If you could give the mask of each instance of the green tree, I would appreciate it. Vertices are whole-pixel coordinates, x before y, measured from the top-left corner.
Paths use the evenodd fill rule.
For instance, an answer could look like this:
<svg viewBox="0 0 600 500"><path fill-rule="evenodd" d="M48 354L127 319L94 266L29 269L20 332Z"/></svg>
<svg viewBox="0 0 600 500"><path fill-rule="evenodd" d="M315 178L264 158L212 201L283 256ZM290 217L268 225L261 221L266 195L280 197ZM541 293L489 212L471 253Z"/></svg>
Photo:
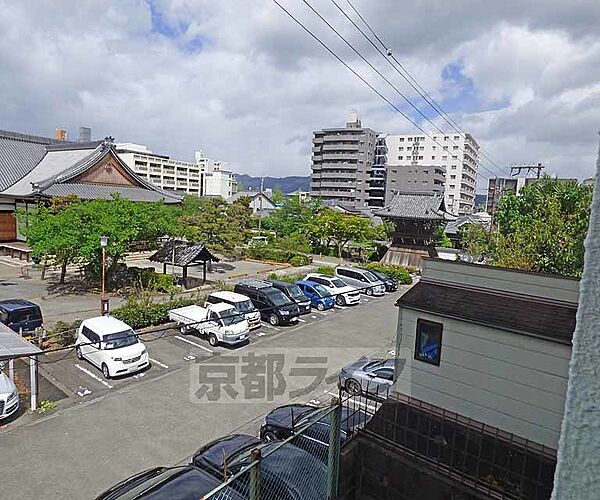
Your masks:
<svg viewBox="0 0 600 500"><path fill-rule="evenodd" d="M498 265L578 277L582 275L584 254L584 240L588 230L593 190L591 186L583 186L574 181L567 182L546 177L523 188L518 195L508 194L501 198L496 216L497 230L494 262Z"/></svg>
<svg viewBox="0 0 600 500"><path fill-rule="evenodd" d="M286 198L280 186L281 185L275 185L273 189L273 192L271 198L274 203L278 205L284 202L285 198Z"/></svg>
<svg viewBox="0 0 600 500"><path fill-rule="evenodd" d="M291 196L284 200L281 207L274 211L270 216L263 219L263 228L274 230L278 236L286 236L302 231L318 214L323 209L323 202L319 199L311 199L305 202L301 202L298 196Z"/></svg>
<svg viewBox="0 0 600 500"><path fill-rule="evenodd" d="M326 242L327 246L332 246L336 249L338 257L342 257L342 251L347 244L351 241L358 242L362 242L374 239L378 236L380 231L374 227L369 219L353 215L348 215L329 209L323 209L320 213L306 228L307 233L312 237Z"/></svg>
<svg viewBox="0 0 600 500"><path fill-rule="evenodd" d="M439 225L436 229L436 246L447 248L453 248L453 243L447 235L444 230L444 225Z"/></svg>
<svg viewBox="0 0 600 500"><path fill-rule="evenodd" d="M459 237L460 247L477 260L493 252L490 238L490 233L487 228L480 224L474 223L472 224L466 224L459 229Z"/></svg>

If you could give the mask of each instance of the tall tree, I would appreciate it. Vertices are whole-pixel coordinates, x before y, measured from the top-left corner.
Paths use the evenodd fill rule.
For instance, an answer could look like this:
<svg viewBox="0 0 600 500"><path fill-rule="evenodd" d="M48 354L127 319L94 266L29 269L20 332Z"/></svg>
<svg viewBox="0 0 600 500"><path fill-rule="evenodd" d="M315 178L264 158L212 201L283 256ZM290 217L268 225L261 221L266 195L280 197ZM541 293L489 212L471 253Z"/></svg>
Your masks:
<svg viewBox="0 0 600 500"><path fill-rule="evenodd" d="M305 202L300 201L299 196L292 196L285 199L281 207L276 210L268 217L263 220L263 227L274 230L278 236L287 236L300 231L312 221L323 208L323 202L319 199L311 199Z"/></svg>
<svg viewBox="0 0 600 500"><path fill-rule="evenodd" d="M285 198L285 196L280 186L281 185L276 184L273 189L273 192L271 198L274 203L279 205L280 204L284 202Z"/></svg>
<svg viewBox="0 0 600 500"><path fill-rule="evenodd" d="M518 267L535 271L553 273L577 277L582 274L584 251L584 239L588 229L592 197L592 187L581 185L574 181L566 181L545 177L523 188L519 195L508 194L501 198L496 218L498 229L495 253L495 263L502 266Z"/></svg>

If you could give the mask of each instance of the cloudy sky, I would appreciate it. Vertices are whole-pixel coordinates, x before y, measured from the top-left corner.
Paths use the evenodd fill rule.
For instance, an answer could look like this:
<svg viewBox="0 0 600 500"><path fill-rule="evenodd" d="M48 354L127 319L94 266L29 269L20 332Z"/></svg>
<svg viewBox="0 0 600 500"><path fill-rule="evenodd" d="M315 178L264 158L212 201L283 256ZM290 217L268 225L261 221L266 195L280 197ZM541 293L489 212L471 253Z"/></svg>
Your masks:
<svg viewBox="0 0 600 500"><path fill-rule="evenodd" d="M257 175L309 175L312 130L343 125L350 109L358 109L364 125L381 132L412 132L416 128L345 68L278 8L272 0L121 0L112 3L99 0L0 0L0 129L52 136L56 127L66 128L74 139L79 125L91 126L94 138L114 135L118 140L146 144L153 150L179 159L192 160L195 149L203 149L208 156L226 161L232 170ZM551 174L582 178L592 175L600 125L600 2L596 0L452 0L351 0L400 62L466 131L471 132L495 162L486 161L481 177L505 173L507 164L543 161ZM432 131L432 127L338 38L301 0L278 0L419 126ZM448 128L346 19L331 0L309 0L312 5L433 122L442 129ZM345 0L335 0L349 14L353 13Z"/></svg>

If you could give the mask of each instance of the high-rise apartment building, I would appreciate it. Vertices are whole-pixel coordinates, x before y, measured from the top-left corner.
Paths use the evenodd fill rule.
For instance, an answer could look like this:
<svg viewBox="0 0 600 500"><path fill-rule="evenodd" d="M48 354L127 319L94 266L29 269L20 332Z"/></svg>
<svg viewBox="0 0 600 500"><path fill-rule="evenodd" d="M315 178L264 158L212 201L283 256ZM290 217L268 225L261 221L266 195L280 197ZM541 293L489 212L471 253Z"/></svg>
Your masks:
<svg viewBox="0 0 600 500"><path fill-rule="evenodd" d="M473 211L475 198L478 168L478 154L479 146L473 137L467 133L452 133L452 134L428 136L416 134L390 135L386 136L387 154L387 172L388 184L392 184L390 173L397 169L397 173L400 177L404 172L401 168L413 169L421 172L416 180L421 183L421 190L428 191L439 189L440 171L445 169L445 202L447 210L454 214L468 214ZM433 176L429 179L424 179L425 171ZM388 185L388 190L393 188ZM426 186L424 180L428 181Z"/></svg>
<svg viewBox="0 0 600 500"><path fill-rule="evenodd" d="M319 197L325 200L348 203L357 207L367 207L371 189L370 183L372 166L375 160L375 147L377 135L372 129L362 127L361 122L356 112L351 112L345 127L319 130L313 133L311 189L311 196Z"/></svg>
<svg viewBox="0 0 600 500"><path fill-rule="evenodd" d="M155 153L149 150L146 146L132 143L122 143L117 145L117 152L120 158L138 174L162 189L198 196L220 196L227 200L236 190L236 182L233 173L223 169L221 162L205 158L201 151L196 152L196 163L174 160L168 156Z"/></svg>

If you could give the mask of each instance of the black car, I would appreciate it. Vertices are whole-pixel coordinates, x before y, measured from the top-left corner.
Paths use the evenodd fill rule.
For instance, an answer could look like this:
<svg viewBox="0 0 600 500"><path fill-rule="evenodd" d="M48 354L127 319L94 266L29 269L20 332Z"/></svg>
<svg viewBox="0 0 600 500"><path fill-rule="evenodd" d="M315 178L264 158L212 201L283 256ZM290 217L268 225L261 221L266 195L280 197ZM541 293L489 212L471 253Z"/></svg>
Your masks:
<svg viewBox="0 0 600 500"><path fill-rule="evenodd" d="M242 294L250 298L254 306L260 311L262 319L269 322L273 326L280 324L287 324L297 321L299 316L299 309L297 304L286 296L283 292L273 287L269 282L251 279L242 281L235 285L234 292Z"/></svg>
<svg viewBox="0 0 600 500"><path fill-rule="evenodd" d="M383 282L385 286L386 292L394 292L398 290L398 282L384 273L370 269L368 269L371 273L375 275L379 280Z"/></svg>
<svg viewBox="0 0 600 500"><path fill-rule="evenodd" d="M274 279L267 280L272 286L285 294L289 299L297 303L300 315L310 313L311 309L311 299L305 295L298 285Z"/></svg>
<svg viewBox="0 0 600 500"><path fill-rule="evenodd" d="M95 500L131 500L135 499L152 500L161 500L167 498L171 500L197 500L221 485L221 481L211 474L191 465L178 467L158 467L147 470L130 477L112 487L99 495ZM229 487L225 487L222 492L229 500L241 500L245 497L239 495L236 491Z"/></svg>
<svg viewBox="0 0 600 500"><path fill-rule="evenodd" d="M285 439L292 435L299 429L314 421L312 425L304 430L302 434L298 434L294 441L295 445L316 455L323 460L328 456L323 451L323 447L328 447L329 442L330 424L331 413L326 413L326 408L300 404L289 404L277 408L267 414L263 425L260 430L261 439L266 442L276 440ZM368 414L359 409L342 407L341 424L341 438L342 442L349 438L356 430L364 426L369 418Z"/></svg>
<svg viewBox="0 0 600 500"><path fill-rule="evenodd" d="M30 334L34 332L37 328L43 328L43 319L40 307L36 304L27 300L21 299L9 299L0 301L0 323L3 323L17 333Z"/></svg>
<svg viewBox="0 0 600 500"><path fill-rule="evenodd" d="M238 434L216 440L202 447L192 458L192 464L212 474L222 481L226 472L229 478L251 463L251 450L258 449L261 453L261 500L319 500L326 498L327 468L324 463L305 451L291 444L278 441L262 443L254 436ZM236 480L230 486L245 497L249 491L249 473L244 473Z"/></svg>

